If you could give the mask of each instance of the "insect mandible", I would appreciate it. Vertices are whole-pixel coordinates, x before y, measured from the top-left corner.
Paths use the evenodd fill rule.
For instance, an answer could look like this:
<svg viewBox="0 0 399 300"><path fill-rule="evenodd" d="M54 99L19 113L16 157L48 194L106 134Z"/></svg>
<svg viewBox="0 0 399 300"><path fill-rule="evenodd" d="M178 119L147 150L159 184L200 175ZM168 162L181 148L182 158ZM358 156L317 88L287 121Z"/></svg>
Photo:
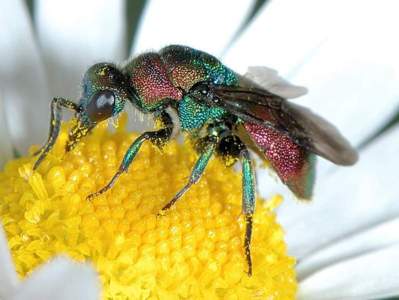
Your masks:
<svg viewBox="0 0 399 300"><path fill-rule="evenodd" d="M172 136L174 126L172 118L166 109L174 109L177 113L181 130L187 132L195 142L199 157L186 184L160 211L166 212L193 184L198 182L212 156L218 154L225 159L226 165L231 165L239 159L242 164L242 203L246 226L244 244L245 255L248 266L248 274L252 275L252 264L250 247L255 200L255 177L248 147L261 151L281 180L298 198L310 199L314 184L315 154L341 165L353 165L357 160L357 153L334 126L304 107L288 102L285 98L298 96L304 93L303 89L294 86L278 93L258 82L264 76L272 83L281 83L281 79L272 71L265 68L255 68L246 76L239 75L224 65L216 58L204 52L186 46L170 45L157 52L143 53L120 68L110 63L101 63L91 66L85 74L82 83L83 92L78 104L63 98L54 98L51 103L51 117L49 137L45 145L36 153L40 155L32 168L36 169L52 148L59 134L62 114L62 109L69 109L75 112L77 123L70 131L65 151L69 151L100 122L115 116L122 112L127 101L143 113L151 114L163 124L159 130L144 132L130 145L118 169L107 185L87 198L92 199L110 189L120 175L127 171L145 141L149 141L159 147L163 146Z"/></svg>

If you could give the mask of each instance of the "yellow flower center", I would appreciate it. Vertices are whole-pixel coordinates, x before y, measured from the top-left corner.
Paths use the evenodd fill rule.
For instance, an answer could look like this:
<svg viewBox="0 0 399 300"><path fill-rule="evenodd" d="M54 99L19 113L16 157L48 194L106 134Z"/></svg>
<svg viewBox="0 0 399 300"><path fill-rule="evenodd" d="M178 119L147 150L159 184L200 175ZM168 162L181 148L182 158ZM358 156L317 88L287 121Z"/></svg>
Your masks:
<svg viewBox="0 0 399 300"><path fill-rule="evenodd" d="M188 143L182 145L172 140L161 152L150 144L145 144L127 173L122 175L111 190L90 202L86 200L86 196L104 186L116 171L127 148L137 135L126 131L123 124L113 133L102 124L89 136L80 142L76 149L66 154L64 148L71 123L66 123L56 144L36 172L31 172L35 157L24 157L8 162L0 176L0 217L8 237L8 241L17 270L22 277L55 255L63 253L79 261L91 261L99 273L103 286L103 299L294 299L297 287L294 266L295 260L287 255L281 227L276 222L273 210L282 200L278 195L267 201L257 201L252 242L253 276L248 278L243 246L244 234L244 221L241 215L241 174L226 168L219 159L212 160L200 181L187 192L165 216L157 217L159 211L185 183L197 156Z"/></svg>

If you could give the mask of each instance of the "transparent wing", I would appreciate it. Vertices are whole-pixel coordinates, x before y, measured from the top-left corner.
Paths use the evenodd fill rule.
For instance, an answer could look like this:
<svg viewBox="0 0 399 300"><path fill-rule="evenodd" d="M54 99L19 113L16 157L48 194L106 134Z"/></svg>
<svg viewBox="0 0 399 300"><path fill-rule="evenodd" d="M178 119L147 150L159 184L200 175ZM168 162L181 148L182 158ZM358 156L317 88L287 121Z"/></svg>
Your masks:
<svg viewBox="0 0 399 300"><path fill-rule="evenodd" d="M326 120L312 112L310 109L293 103L286 102L283 106L288 115L295 119L299 123L311 140L312 151L317 154L339 165L353 165L358 159L358 153L342 135L337 128Z"/></svg>
<svg viewBox="0 0 399 300"><path fill-rule="evenodd" d="M268 91L257 87L240 87L220 86L214 85L209 88L213 97L218 100L218 104L247 122L252 122L267 127L271 127L290 137L296 143L304 147L308 150L321 156L339 165L352 165L357 161L358 155L356 151L350 144L331 123L306 108L296 104L289 102L283 98Z"/></svg>
<svg viewBox="0 0 399 300"><path fill-rule="evenodd" d="M270 92L279 96L287 99L299 97L304 95L307 93L307 89L305 87L293 85L278 75L278 72L275 70L267 67L261 66L253 66L248 68L247 73L244 74L243 77L255 83L260 87Z"/></svg>

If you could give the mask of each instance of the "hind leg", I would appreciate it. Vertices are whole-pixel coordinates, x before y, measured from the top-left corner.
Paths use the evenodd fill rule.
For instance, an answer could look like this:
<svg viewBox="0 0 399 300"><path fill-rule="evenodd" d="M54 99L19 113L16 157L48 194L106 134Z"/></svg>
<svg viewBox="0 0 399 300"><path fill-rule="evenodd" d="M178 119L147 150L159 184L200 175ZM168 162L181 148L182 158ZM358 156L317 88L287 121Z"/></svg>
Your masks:
<svg viewBox="0 0 399 300"><path fill-rule="evenodd" d="M251 249L250 247L251 243L253 220L253 215L255 208L255 178L251 159L248 151L246 148L241 152L242 170L242 194L243 212L245 216L246 227L244 245L245 254L248 266L248 275L251 276L252 274L252 266Z"/></svg>
<svg viewBox="0 0 399 300"><path fill-rule="evenodd" d="M246 224L244 246L245 255L248 267L248 276L252 275L251 243L253 220L253 215L255 207L255 178L252 164L249 153L245 145L238 136L232 135L228 135L222 139L219 145L219 152L224 158L227 165L232 165L236 160L241 159L242 165L242 208L245 219L245 226Z"/></svg>

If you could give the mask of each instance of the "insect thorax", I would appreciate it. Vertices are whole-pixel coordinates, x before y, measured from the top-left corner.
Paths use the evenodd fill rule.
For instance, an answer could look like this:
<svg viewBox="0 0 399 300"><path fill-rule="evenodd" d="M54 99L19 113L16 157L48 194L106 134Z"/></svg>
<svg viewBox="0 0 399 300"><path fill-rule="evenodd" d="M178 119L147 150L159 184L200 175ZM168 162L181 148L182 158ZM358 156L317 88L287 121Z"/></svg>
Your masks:
<svg viewBox="0 0 399 300"><path fill-rule="evenodd" d="M179 118L182 130L188 131L188 132L197 130L204 126L207 123L220 119L227 114L226 113L225 110L219 107L208 107L207 105L199 103L192 99L190 96L186 95L179 103Z"/></svg>
<svg viewBox="0 0 399 300"><path fill-rule="evenodd" d="M137 104L144 112L148 112L156 110L166 102L170 101L174 101L178 102L184 98L185 93L189 92L190 88L197 83L203 81L209 81L215 84L228 85L236 85L238 81L236 74L214 57L204 52L183 46L172 45L164 48L159 53L151 52L140 55L127 64L124 69L125 74L128 76L130 84L134 89L138 95Z"/></svg>

